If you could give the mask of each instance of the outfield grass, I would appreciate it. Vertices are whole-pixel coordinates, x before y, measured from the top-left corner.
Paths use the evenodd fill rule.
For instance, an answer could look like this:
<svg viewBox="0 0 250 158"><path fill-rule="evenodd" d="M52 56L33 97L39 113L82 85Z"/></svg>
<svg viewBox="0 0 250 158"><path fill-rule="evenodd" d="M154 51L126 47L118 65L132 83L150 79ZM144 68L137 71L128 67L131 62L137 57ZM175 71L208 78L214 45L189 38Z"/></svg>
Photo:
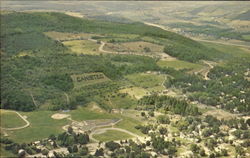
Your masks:
<svg viewBox="0 0 250 158"><path fill-rule="evenodd" d="M66 125L69 121L65 119L59 120L55 120L51 118L52 115L57 112L47 111L35 111L31 112L23 112L20 114L27 116L27 120L30 122L30 126L26 128L14 131L8 132L8 135L16 142L21 143L25 142L27 143L38 140L46 138L50 135L53 134L58 134L62 132L63 132L62 126Z"/></svg>
<svg viewBox="0 0 250 158"><path fill-rule="evenodd" d="M95 42L87 40L71 40L73 41L68 41L62 42L63 44L71 49L71 51L77 54L83 54L94 55L98 55L99 53L98 49L100 45Z"/></svg>
<svg viewBox="0 0 250 158"><path fill-rule="evenodd" d="M179 70L182 69L191 69L195 70L202 69L203 67L203 66L199 64L195 64L190 62L178 60L173 60L169 61L165 60L160 60L156 63L161 67L171 67Z"/></svg>
<svg viewBox="0 0 250 158"><path fill-rule="evenodd" d="M128 139L132 138L132 136L126 133L120 131L112 130L107 130L105 133L93 135L94 138L98 140L103 142L110 141L121 140Z"/></svg>
<svg viewBox="0 0 250 158"><path fill-rule="evenodd" d="M12 128L24 126L26 124L24 120L13 111L3 110L2 109L0 110L1 118L0 116L1 122L0 126L3 128Z"/></svg>
<svg viewBox="0 0 250 158"><path fill-rule="evenodd" d="M88 109L90 108L84 107L78 107L78 109L77 110L73 110L66 114L71 114L71 118L74 120L79 121L86 120L103 119L107 119L118 118L117 115L112 114L105 112L99 112Z"/></svg>
<svg viewBox="0 0 250 158"><path fill-rule="evenodd" d="M144 88L150 88L161 85L165 79L164 75L155 74L151 73L134 73L136 74L127 75L126 78L136 86Z"/></svg>

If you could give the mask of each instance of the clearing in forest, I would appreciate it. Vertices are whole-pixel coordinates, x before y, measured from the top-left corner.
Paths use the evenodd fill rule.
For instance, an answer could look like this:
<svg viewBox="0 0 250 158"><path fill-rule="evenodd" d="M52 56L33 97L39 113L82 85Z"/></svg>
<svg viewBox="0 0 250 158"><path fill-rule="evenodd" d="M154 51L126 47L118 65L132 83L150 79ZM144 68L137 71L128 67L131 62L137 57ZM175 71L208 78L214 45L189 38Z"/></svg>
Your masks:
<svg viewBox="0 0 250 158"><path fill-rule="evenodd" d="M146 89L139 87L130 87L128 88L122 89L118 92L122 93L126 93L132 97L136 99L139 99L146 95L150 94L149 93Z"/></svg>
<svg viewBox="0 0 250 158"><path fill-rule="evenodd" d="M83 87L87 85L95 84L103 82L110 81L109 77L108 79L103 73L96 72L98 73L88 73L76 75L71 75L71 77L74 83L74 88L79 88Z"/></svg>
<svg viewBox="0 0 250 158"><path fill-rule="evenodd" d="M122 52L137 53L148 54L152 54L156 53L163 52L163 46L147 42L141 41L136 41L138 42L133 42L115 43L107 43L104 48L105 50L113 52Z"/></svg>
<svg viewBox="0 0 250 158"><path fill-rule="evenodd" d="M87 40L70 40L72 41L67 41L61 42L70 49L73 53L80 54L97 55L101 54L100 53L98 49L100 45L100 44L96 43L98 42Z"/></svg>

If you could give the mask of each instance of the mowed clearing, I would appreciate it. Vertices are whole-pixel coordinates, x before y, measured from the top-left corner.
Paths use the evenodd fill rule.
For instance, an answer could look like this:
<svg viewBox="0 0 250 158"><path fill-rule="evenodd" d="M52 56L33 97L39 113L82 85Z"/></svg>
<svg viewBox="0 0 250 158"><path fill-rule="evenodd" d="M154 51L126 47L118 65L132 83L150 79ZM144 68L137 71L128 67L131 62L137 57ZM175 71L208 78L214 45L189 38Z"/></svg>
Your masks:
<svg viewBox="0 0 250 158"><path fill-rule="evenodd" d="M107 43L104 48L105 50L115 52L123 52L138 53L153 54L159 52L163 52L163 46L147 42L142 41L138 41L136 42L132 42L114 43Z"/></svg>
<svg viewBox="0 0 250 158"><path fill-rule="evenodd" d="M110 81L110 79L106 77L103 73L99 73L100 72L96 73L88 73L76 75L71 75L71 79L72 78L74 84L74 88L79 88L83 87L87 85L95 84L103 82Z"/></svg>
<svg viewBox="0 0 250 158"><path fill-rule="evenodd" d="M21 127L25 125L26 125L26 123L17 113L13 111L5 110L1 109L0 111L1 115L0 120L1 118L1 125L0 123L1 128L14 128Z"/></svg>
<svg viewBox="0 0 250 158"><path fill-rule="evenodd" d="M61 42L70 49L73 53L80 54L97 55L101 54L100 53L98 49L100 45L96 42L88 40L70 40L72 41L67 41Z"/></svg>
<svg viewBox="0 0 250 158"><path fill-rule="evenodd" d="M122 93L127 93L132 97L136 99L139 99L146 95L150 94L149 93L146 89L139 87L128 87L130 88L125 88L120 90L119 92Z"/></svg>

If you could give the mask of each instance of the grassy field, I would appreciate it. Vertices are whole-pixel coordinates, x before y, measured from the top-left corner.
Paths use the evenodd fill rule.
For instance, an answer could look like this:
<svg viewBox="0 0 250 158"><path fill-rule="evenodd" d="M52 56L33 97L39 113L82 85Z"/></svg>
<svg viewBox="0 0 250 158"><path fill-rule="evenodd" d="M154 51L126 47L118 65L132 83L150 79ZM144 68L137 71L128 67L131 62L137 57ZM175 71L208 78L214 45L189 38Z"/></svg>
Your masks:
<svg viewBox="0 0 250 158"><path fill-rule="evenodd" d="M177 60L173 60L169 61L165 60L160 60L156 63L161 67L171 67L179 70L182 69L190 69L197 70L203 68L203 66L202 65L189 62L185 61Z"/></svg>
<svg viewBox="0 0 250 158"><path fill-rule="evenodd" d="M26 124L23 119L14 112L13 111L3 110L2 109L0 110L1 118L0 116L1 122L0 126L3 128L12 128L24 126Z"/></svg>
<svg viewBox="0 0 250 158"><path fill-rule="evenodd" d="M104 82L109 81L109 77L108 79L103 73L84 73L86 74L75 75L71 75L72 81L73 79L74 87L75 88L80 88L85 86L88 85Z"/></svg>
<svg viewBox="0 0 250 158"><path fill-rule="evenodd" d="M128 88L122 89L118 92L123 93L127 93L132 97L136 99L140 99L141 98L149 93L146 89L139 87L132 87Z"/></svg>
<svg viewBox="0 0 250 158"><path fill-rule="evenodd" d="M120 131L112 130L107 130L105 133L93 135L94 138L98 140L103 142L108 141L122 140L132 138L132 136L126 133Z"/></svg>
<svg viewBox="0 0 250 158"><path fill-rule="evenodd" d="M71 40L73 41L68 41L62 42L65 46L69 47L71 51L77 54L83 54L94 55L98 55L99 53L98 49L100 44L97 43L92 41L86 40Z"/></svg>
<svg viewBox="0 0 250 158"><path fill-rule="evenodd" d="M123 108L127 109L128 108L132 108L136 106L137 101L130 96L128 96L122 97L117 95L115 96L110 98L110 100L112 104L112 105L116 106L113 108Z"/></svg>
<svg viewBox="0 0 250 158"><path fill-rule="evenodd" d="M124 119L113 127L117 127L120 128L125 129L131 132L141 136L144 136L139 130L135 129L135 126L142 124L143 123L139 121L129 117L121 116L122 119Z"/></svg>
<svg viewBox="0 0 250 158"><path fill-rule="evenodd" d="M119 116L115 115L105 112L99 112L92 110L87 107L78 107L78 109L77 110L73 110L66 114L71 114L71 118L74 120L78 121L87 120L102 119L106 119L119 118L117 117Z"/></svg>
<svg viewBox="0 0 250 158"><path fill-rule="evenodd" d="M28 142L34 141L45 138L52 134L58 134L62 132L63 131L62 126L67 124L69 121L65 119L59 120L55 120L51 118L51 114L52 115L56 112L48 111L36 111L32 112L23 112L20 114L27 116L27 120L30 122L30 126L26 128L19 130L8 132L8 134L15 142L19 142L20 143L25 142L30 143Z"/></svg>
<svg viewBox="0 0 250 158"><path fill-rule="evenodd" d="M150 54L156 52L163 52L163 46L158 45L151 43L142 41L138 41L136 42L130 42L118 43L112 44L114 43L107 43L109 44L105 45L105 49L110 51L117 52L129 52L144 53L148 53Z"/></svg>
<svg viewBox="0 0 250 158"><path fill-rule="evenodd" d="M162 84L165 79L164 75L155 74L151 73L138 73L134 74L128 75L125 77L136 86L144 88L150 88L158 86Z"/></svg>
<svg viewBox="0 0 250 158"><path fill-rule="evenodd" d="M235 57L240 57L244 58L245 57L249 57L250 55L250 51L249 49L237 46L227 45L214 43L204 42L200 42L203 44L208 47L217 49L218 50L227 54L229 56L225 56L225 58L232 58L232 56Z"/></svg>

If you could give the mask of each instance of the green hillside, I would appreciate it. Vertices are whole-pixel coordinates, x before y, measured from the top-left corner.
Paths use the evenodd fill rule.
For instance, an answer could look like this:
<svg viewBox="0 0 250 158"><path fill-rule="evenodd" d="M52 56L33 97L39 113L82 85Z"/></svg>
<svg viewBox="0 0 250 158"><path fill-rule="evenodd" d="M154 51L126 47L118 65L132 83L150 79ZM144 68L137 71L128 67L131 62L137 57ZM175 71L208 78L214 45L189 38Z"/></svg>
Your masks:
<svg viewBox="0 0 250 158"><path fill-rule="evenodd" d="M73 17L61 13L45 12L41 13L9 12L1 15L1 68L2 66L1 79L2 83L1 90L1 108L29 111L39 108L52 110L67 109L73 109L78 105L94 100L100 103L105 109L110 108L100 99L102 92L115 92L122 85L120 82L124 75L140 72L159 70L156 59L147 56L125 55L120 56L118 55L77 55L71 52L71 50L60 42L48 37L43 33L51 31L74 33L89 33L98 34L97 38L104 37L116 41L114 34L118 37L117 39L126 38L118 35L131 34L138 35L133 39L125 39L135 41L148 38L154 43L165 46L165 52L180 59L196 62L201 59L214 59L217 55L218 51L214 49L210 49L199 43L174 33L165 31L161 29L139 23L124 24L92 20ZM115 82L105 82L86 86L76 90L73 85L73 82L70 76L80 74L93 72L100 72ZM130 65L115 65L114 62L125 62ZM69 98L64 97L69 93Z"/></svg>

